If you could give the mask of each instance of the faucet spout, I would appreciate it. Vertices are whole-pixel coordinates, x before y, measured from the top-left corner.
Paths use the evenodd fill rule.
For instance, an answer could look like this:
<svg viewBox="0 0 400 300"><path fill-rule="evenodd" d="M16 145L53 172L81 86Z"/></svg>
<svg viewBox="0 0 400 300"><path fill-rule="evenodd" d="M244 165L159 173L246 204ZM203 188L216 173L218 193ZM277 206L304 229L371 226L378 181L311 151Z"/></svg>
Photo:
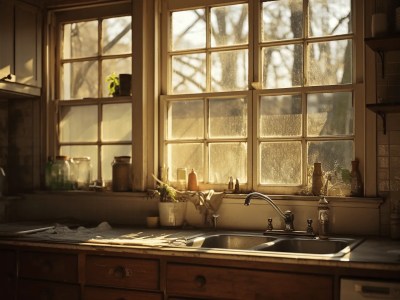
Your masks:
<svg viewBox="0 0 400 300"><path fill-rule="evenodd" d="M271 205L278 214L282 217L285 222L285 227L284 231L285 231L289 232L294 231L294 227L293 223L294 219L294 214L289 210L282 212L282 210L275 204L271 198L265 195L258 192L252 192L246 196L244 203L244 205L249 206L252 198L257 198L265 201Z"/></svg>

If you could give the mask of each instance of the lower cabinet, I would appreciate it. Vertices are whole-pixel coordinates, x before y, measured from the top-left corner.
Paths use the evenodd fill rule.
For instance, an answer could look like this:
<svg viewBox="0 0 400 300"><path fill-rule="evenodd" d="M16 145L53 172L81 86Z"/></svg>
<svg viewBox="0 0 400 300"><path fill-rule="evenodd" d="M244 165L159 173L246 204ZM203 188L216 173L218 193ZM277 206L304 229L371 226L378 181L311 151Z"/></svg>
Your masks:
<svg viewBox="0 0 400 300"><path fill-rule="evenodd" d="M76 284L67 284L37 280L29 280L21 279L18 283L18 299L21 300L80 300L80 286Z"/></svg>
<svg viewBox="0 0 400 300"><path fill-rule="evenodd" d="M164 296L160 293L154 293L130 290L120 289L104 288L96 287L84 287L83 299L88 300L115 300L119 299L128 300L162 300Z"/></svg>
<svg viewBox="0 0 400 300"><path fill-rule="evenodd" d="M15 300L15 290L16 284L17 268L16 255L15 251L1 250L0 251L0 287L1 295L0 299L4 299Z"/></svg>
<svg viewBox="0 0 400 300"><path fill-rule="evenodd" d="M178 264L167 264L166 289L170 299L186 299L184 297L189 297L197 299L258 299L267 299L271 300L278 299L321 299L326 300L333 299L334 295L333 286L333 277L293 273L262 271L246 270L233 268L213 267L196 265Z"/></svg>

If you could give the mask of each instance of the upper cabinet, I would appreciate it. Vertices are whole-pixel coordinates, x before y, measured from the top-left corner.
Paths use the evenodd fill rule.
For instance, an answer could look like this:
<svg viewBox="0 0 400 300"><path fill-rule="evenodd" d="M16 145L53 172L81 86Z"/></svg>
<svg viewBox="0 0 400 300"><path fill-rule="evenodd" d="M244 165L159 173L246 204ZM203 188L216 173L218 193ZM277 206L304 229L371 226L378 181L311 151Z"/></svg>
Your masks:
<svg viewBox="0 0 400 300"><path fill-rule="evenodd" d="M40 96L41 90L42 28L42 17L40 8L19 0L0 0L1 7L0 14L0 42L1 46L0 51L0 95L5 97L14 95L21 96Z"/></svg>

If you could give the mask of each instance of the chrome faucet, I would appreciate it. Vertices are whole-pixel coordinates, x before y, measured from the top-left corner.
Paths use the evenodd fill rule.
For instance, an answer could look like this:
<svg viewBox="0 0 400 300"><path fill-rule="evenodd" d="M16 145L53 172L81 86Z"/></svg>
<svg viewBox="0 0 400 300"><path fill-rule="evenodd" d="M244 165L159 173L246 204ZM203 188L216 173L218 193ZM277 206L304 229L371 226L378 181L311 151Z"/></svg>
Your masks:
<svg viewBox="0 0 400 300"><path fill-rule="evenodd" d="M245 199L244 205L249 206L252 198L258 198L264 200L270 204L280 216L284 219L285 225L284 232L292 232L294 231L294 227L293 223L294 219L294 215L289 209L284 212L274 203L272 199L265 195L257 192L253 192L249 194L248 194Z"/></svg>

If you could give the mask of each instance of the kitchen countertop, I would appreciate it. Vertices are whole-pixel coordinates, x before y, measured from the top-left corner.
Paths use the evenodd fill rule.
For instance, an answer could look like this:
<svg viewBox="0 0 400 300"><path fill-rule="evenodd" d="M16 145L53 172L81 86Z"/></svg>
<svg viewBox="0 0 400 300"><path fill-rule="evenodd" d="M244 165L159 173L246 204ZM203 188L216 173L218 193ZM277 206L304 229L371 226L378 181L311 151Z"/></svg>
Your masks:
<svg viewBox="0 0 400 300"><path fill-rule="evenodd" d="M167 256L200 257L222 259L292 264L327 266L363 269L400 271L400 242L386 238L368 237L352 251L340 257L332 257L308 254L282 253L258 251L199 248L186 246L187 240L211 231L199 229L166 229L158 228L154 229L130 227L118 227L112 228L106 221L94 228L79 227L72 229L66 226L57 225L49 228L48 224L41 224L40 230L23 234L19 233L13 235L8 226L8 231L2 230L7 224L0 224L0 245L21 245L47 248L70 249L91 249L114 252L138 253ZM211 233L239 232L233 231L218 230ZM18 226L19 231L24 231Z"/></svg>

